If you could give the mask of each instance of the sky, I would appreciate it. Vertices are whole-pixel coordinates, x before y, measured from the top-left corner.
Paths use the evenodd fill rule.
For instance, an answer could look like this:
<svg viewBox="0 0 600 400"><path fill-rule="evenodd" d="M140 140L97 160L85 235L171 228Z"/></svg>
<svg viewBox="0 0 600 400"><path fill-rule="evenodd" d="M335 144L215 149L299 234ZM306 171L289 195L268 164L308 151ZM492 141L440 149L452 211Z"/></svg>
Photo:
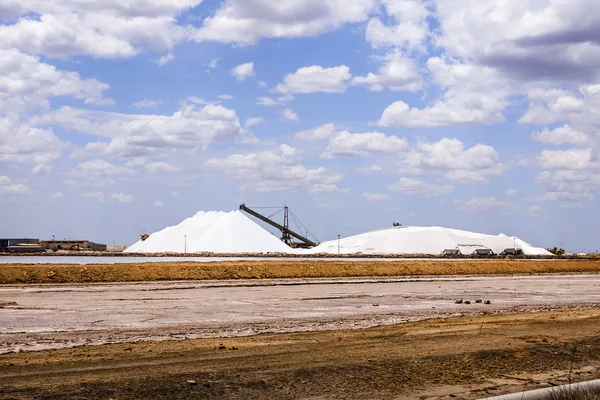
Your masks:
<svg viewBox="0 0 600 400"><path fill-rule="evenodd" d="M600 208L596 196L600 189L600 3L596 0L299 0L0 0L0 236L85 239L110 244L132 244L145 232L152 233L203 210L235 210L242 201L251 207L282 207L285 203L320 241L402 224L422 226L441 226L518 237L537 246L562 247L575 252L600 250Z"/></svg>

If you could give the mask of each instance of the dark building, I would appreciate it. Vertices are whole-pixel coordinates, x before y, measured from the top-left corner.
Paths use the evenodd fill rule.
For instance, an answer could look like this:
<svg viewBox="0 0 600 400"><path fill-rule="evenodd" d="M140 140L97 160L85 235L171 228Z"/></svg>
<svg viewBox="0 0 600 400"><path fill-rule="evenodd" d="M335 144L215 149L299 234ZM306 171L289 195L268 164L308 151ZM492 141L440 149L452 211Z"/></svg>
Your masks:
<svg viewBox="0 0 600 400"><path fill-rule="evenodd" d="M43 252L44 248L40 244L40 240L32 238L0 238L0 252Z"/></svg>
<svg viewBox="0 0 600 400"><path fill-rule="evenodd" d="M96 251L107 251L107 245L103 244L96 243L85 240L51 240L49 241L42 241L41 246L47 249L54 250L73 250Z"/></svg>

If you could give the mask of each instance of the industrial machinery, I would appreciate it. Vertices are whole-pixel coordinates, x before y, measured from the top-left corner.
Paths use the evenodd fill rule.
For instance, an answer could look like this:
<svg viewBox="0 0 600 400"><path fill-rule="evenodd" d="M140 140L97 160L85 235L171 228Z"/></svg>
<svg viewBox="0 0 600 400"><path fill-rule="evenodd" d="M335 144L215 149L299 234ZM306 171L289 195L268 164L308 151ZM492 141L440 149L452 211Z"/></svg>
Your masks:
<svg viewBox="0 0 600 400"><path fill-rule="evenodd" d="M243 202L239 208L239 209L260 220L278 229L282 234L281 240L291 247L296 248L309 248L317 246L318 243L308 238L310 232L290 210L286 205L284 207L270 216L265 216L254 210L248 207ZM304 236L293 231L289 227L290 214L297 225L305 231L306 235ZM282 225L272 220L271 217L281 211L282 209L284 213L284 220ZM273 208L271 207L260 207L263 208ZM299 242L293 240L295 239Z"/></svg>

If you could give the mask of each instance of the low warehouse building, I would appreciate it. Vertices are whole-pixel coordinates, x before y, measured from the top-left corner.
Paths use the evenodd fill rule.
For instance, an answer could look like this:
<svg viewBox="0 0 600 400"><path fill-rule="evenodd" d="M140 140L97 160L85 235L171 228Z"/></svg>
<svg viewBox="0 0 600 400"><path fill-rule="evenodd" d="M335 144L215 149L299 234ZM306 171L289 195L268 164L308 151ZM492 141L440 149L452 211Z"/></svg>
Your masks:
<svg viewBox="0 0 600 400"><path fill-rule="evenodd" d="M44 248L40 244L40 240L32 238L0 238L0 252L43 252Z"/></svg>
<svg viewBox="0 0 600 400"><path fill-rule="evenodd" d="M95 251L107 251L107 245L103 244L96 243L85 240L51 240L49 241L42 241L41 246L47 249L52 250L72 250Z"/></svg>

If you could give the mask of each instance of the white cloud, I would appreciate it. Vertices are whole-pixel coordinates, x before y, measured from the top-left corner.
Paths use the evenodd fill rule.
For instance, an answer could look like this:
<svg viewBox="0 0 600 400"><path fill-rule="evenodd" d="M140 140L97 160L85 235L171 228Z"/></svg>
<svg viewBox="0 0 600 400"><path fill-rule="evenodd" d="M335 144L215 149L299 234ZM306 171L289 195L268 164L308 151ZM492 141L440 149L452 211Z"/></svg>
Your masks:
<svg viewBox="0 0 600 400"><path fill-rule="evenodd" d="M249 62L247 63L241 64L232 69L231 73L237 80L242 81L243 81L249 77L254 76L255 72L254 71L254 64L253 62Z"/></svg>
<svg viewBox="0 0 600 400"><path fill-rule="evenodd" d="M184 28L177 25L177 15L187 9L197 5L203 0L179 0L167 2L152 0L110 0L99 2L91 2L75 0L57 1L24 0L19 2L18 9L13 8L12 17L22 17L0 27L0 35L3 39L2 46L16 48L25 52L52 57L66 58L76 55L90 55L96 57L108 57L119 58L136 56L145 47L158 51L168 51L179 41L184 38ZM26 13L39 14L39 18L32 18Z"/></svg>
<svg viewBox="0 0 600 400"><path fill-rule="evenodd" d="M362 196L365 199L369 201L385 201L389 200L389 196L385 194L373 193L363 193Z"/></svg>
<svg viewBox="0 0 600 400"><path fill-rule="evenodd" d="M264 118L260 117L253 117L247 119L244 125L247 128L263 123L267 122L266 121Z"/></svg>
<svg viewBox="0 0 600 400"><path fill-rule="evenodd" d="M433 143L422 142L409 152L403 155L397 166L400 172L406 174L423 174L433 172L443 172L448 179L460 182L487 182L491 176L498 175L505 171L499 160L499 155L493 147L486 145L478 144L465 150L463 143L457 139L445 138Z"/></svg>
<svg viewBox="0 0 600 400"><path fill-rule="evenodd" d="M219 62L219 58L216 58L212 59L208 66L209 68L213 69L217 68Z"/></svg>
<svg viewBox="0 0 600 400"><path fill-rule="evenodd" d="M298 132L294 136L296 139L304 141L317 141L326 139L331 137L336 131L335 125L330 123L324 124L315 128Z"/></svg>
<svg viewBox="0 0 600 400"><path fill-rule="evenodd" d="M409 147L408 143L405 139L394 136L388 136L382 133L377 132L359 133L351 133L347 131L342 131L331 138L325 150L320 156L324 158L331 158L339 156L365 156L381 154L390 154L407 151Z"/></svg>
<svg viewBox="0 0 600 400"><path fill-rule="evenodd" d="M171 53L169 53L165 55L156 60L156 63L161 67L169 63L174 59L174 55Z"/></svg>
<svg viewBox="0 0 600 400"><path fill-rule="evenodd" d="M359 168L358 167L357 172L365 174L375 173L383 171L383 169L381 166L377 165L370 165L372 166Z"/></svg>
<svg viewBox="0 0 600 400"><path fill-rule="evenodd" d="M544 218L545 216L545 214L542 207L541 206L533 205L528 208L528 215L538 218Z"/></svg>
<svg viewBox="0 0 600 400"><path fill-rule="evenodd" d="M545 169L583 170L600 168L600 160L594 159L592 149L570 149L566 150L543 150L538 158L540 166Z"/></svg>
<svg viewBox="0 0 600 400"><path fill-rule="evenodd" d="M59 191L60 192L56 192L54 193L49 197L54 198L63 198L65 196L64 193L63 193Z"/></svg>
<svg viewBox="0 0 600 400"><path fill-rule="evenodd" d="M480 63L495 67L511 78L531 81L554 80L588 80L598 76L597 64L600 59L600 45L597 39L597 16L600 11L600 4L594 0L552 1L531 1L509 0L500 2L472 0L436 1L436 15L440 26L436 44L444 48L449 55L472 59Z"/></svg>
<svg viewBox="0 0 600 400"><path fill-rule="evenodd" d="M267 83L263 81L260 81L256 84L258 84L258 87L265 88L269 85Z"/></svg>
<svg viewBox="0 0 600 400"><path fill-rule="evenodd" d="M585 170L576 170L558 169L560 170L545 171L541 172L536 179L537 183L543 185L545 192L542 196L535 196L528 199L530 201L556 202L565 207L579 207L583 206L585 202L593 200L596 193L600 191L600 175L597 169Z"/></svg>
<svg viewBox="0 0 600 400"><path fill-rule="evenodd" d="M421 89L422 85L422 80L413 61L407 58L397 51L392 51L382 59L383 63L377 74L370 73L365 77L357 76L352 79L352 84L357 85L367 85L370 91L379 91L389 87L390 90L415 92Z"/></svg>
<svg viewBox="0 0 600 400"><path fill-rule="evenodd" d="M155 201L153 204L154 207L159 208L164 208L164 203L161 201Z"/></svg>
<svg viewBox="0 0 600 400"><path fill-rule="evenodd" d="M61 152L67 146L50 130L38 129L22 123L17 116L8 116L10 117L0 118L0 162L17 163L33 163L39 165L35 167L38 172L42 172L43 168L49 168L45 165L51 163L60 158Z"/></svg>
<svg viewBox="0 0 600 400"><path fill-rule="evenodd" d="M343 65L331 68L327 68L317 65L299 68L295 73L287 74L284 78L283 83L278 84L275 89L279 93L284 94L307 93L321 92L332 93L340 93L345 91L352 77L347 66Z"/></svg>
<svg viewBox="0 0 600 400"><path fill-rule="evenodd" d="M513 196L517 194L517 190L513 188L509 189L505 192L507 196Z"/></svg>
<svg viewBox="0 0 600 400"><path fill-rule="evenodd" d="M117 193L111 194L110 199L111 200L117 203L131 203L135 200L134 196L125 194L121 192Z"/></svg>
<svg viewBox="0 0 600 400"><path fill-rule="evenodd" d="M175 191L173 191L172 193L171 191L171 196L176 197L180 196L179 195L179 193Z"/></svg>
<svg viewBox="0 0 600 400"><path fill-rule="evenodd" d="M146 165L146 170L150 173L172 172L180 170L180 168L171 165L165 162L151 162Z"/></svg>
<svg viewBox="0 0 600 400"><path fill-rule="evenodd" d="M108 195L103 194L105 193L99 192L90 192L82 194L82 197L87 198L91 198L96 200L100 203L131 203L135 201L134 196L126 194L122 192L115 193Z"/></svg>
<svg viewBox="0 0 600 400"><path fill-rule="evenodd" d="M48 165L42 164L38 164L32 168L31 172L35 175L47 175L49 174L51 169Z"/></svg>
<svg viewBox="0 0 600 400"><path fill-rule="evenodd" d="M383 0L382 2L389 20L394 24L388 25L379 18L373 18L368 22L366 30L366 39L373 47L378 48L391 46L403 49L406 51L417 50L422 51L424 48L424 43L429 35L427 17L431 15L427 7L430 3L425 1L399 0Z"/></svg>
<svg viewBox="0 0 600 400"><path fill-rule="evenodd" d="M235 111L219 105L207 105L199 109L190 104L170 116L156 115L127 114L86 110L68 107L64 107L56 111L30 120L37 125L57 125L75 131L91 135L109 138L110 142L90 142L82 149L76 149L74 156L107 156L130 157L167 155L184 150L193 152L215 143L242 137L243 132Z"/></svg>
<svg viewBox="0 0 600 400"><path fill-rule="evenodd" d="M206 19L201 28L191 37L198 41L210 40L222 42L232 42L242 44L255 44L262 38L289 38L315 36L330 30L335 29L347 23L354 23L364 21L375 4L375 0L349 0L345 1L329 0L288 0L284 2L276 2L269 0L257 0L250 2L246 0L226 0L213 16Z"/></svg>
<svg viewBox="0 0 600 400"><path fill-rule="evenodd" d="M583 133L572 129L569 125L565 124L550 131L547 127L540 131L536 132L531 136L535 141L557 145L567 144L578 145L586 145L589 141L589 136Z"/></svg>
<svg viewBox="0 0 600 400"><path fill-rule="evenodd" d="M422 108L411 107L403 101L397 101L388 106L383 112L377 125L389 127L396 126L432 127L456 125L493 124L504 122L505 118L502 113L509 103L507 98L510 92L505 81L498 75L494 69L461 62L454 60L447 60L436 57L432 57L426 62L435 82L443 89L443 94L432 105Z"/></svg>
<svg viewBox="0 0 600 400"><path fill-rule="evenodd" d="M151 108L156 107L162 104L162 100L151 100L143 99L132 104L131 106L135 108Z"/></svg>
<svg viewBox="0 0 600 400"><path fill-rule="evenodd" d="M277 104L277 102L271 98L267 97L260 97L258 98L257 99L257 104L267 106L272 106Z"/></svg>
<svg viewBox="0 0 600 400"><path fill-rule="evenodd" d="M222 100L231 100L235 98L231 95L221 94L223 95L218 95L217 97Z"/></svg>
<svg viewBox="0 0 600 400"><path fill-rule="evenodd" d="M483 212L506 213L513 210L517 208L514 204L504 201L498 200L494 197L488 197L484 198L472 198L464 202L457 202L459 210L467 212Z"/></svg>
<svg viewBox="0 0 600 400"><path fill-rule="evenodd" d="M210 159L205 163L206 167L230 176L235 179L243 182L241 189L261 192L284 191L298 189L304 189L314 193L321 192L343 191L336 186L341 180L341 175L329 173L324 167L309 169L301 165L296 148L283 144L279 148L258 153L242 154L233 154L221 159L217 158Z"/></svg>
<svg viewBox="0 0 600 400"><path fill-rule="evenodd" d="M126 179L131 176L135 175L135 171L127 167L118 166L101 159L95 159L79 163L72 171L72 175L76 178L80 179L88 185L93 186L101 186L109 184L113 184L118 180Z"/></svg>
<svg viewBox="0 0 600 400"><path fill-rule="evenodd" d="M103 92L109 86L94 79L81 79L79 74L75 72L57 70L55 66L41 62L39 58L25 54L13 49L7 50L0 48L0 108L3 113L24 111L28 108L49 108L49 98L57 96L68 96L85 101L86 104L103 104L110 101L103 97Z"/></svg>
<svg viewBox="0 0 600 400"><path fill-rule="evenodd" d="M32 192L28 187L23 184L13 182L8 176L0 175L0 194L6 194L19 195L28 194Z"/></svg>
<svg viewBox="0 0 600 400"><path fill-rule="evenodd" d="M429 184L420 180L403 177L395 183L388 186L388 189L392 191L396 191L408 194L426 197L434 197L449 193L453 191L454 187L450 185L443 185Z"/></svg>
<svg viewBox="0 0 600 400"><path fill-rule="evenodd" d="M284 118L294 121L299 122L300 119L299 118L297 114L289 108L286 109L282 111Z"/></svg>

